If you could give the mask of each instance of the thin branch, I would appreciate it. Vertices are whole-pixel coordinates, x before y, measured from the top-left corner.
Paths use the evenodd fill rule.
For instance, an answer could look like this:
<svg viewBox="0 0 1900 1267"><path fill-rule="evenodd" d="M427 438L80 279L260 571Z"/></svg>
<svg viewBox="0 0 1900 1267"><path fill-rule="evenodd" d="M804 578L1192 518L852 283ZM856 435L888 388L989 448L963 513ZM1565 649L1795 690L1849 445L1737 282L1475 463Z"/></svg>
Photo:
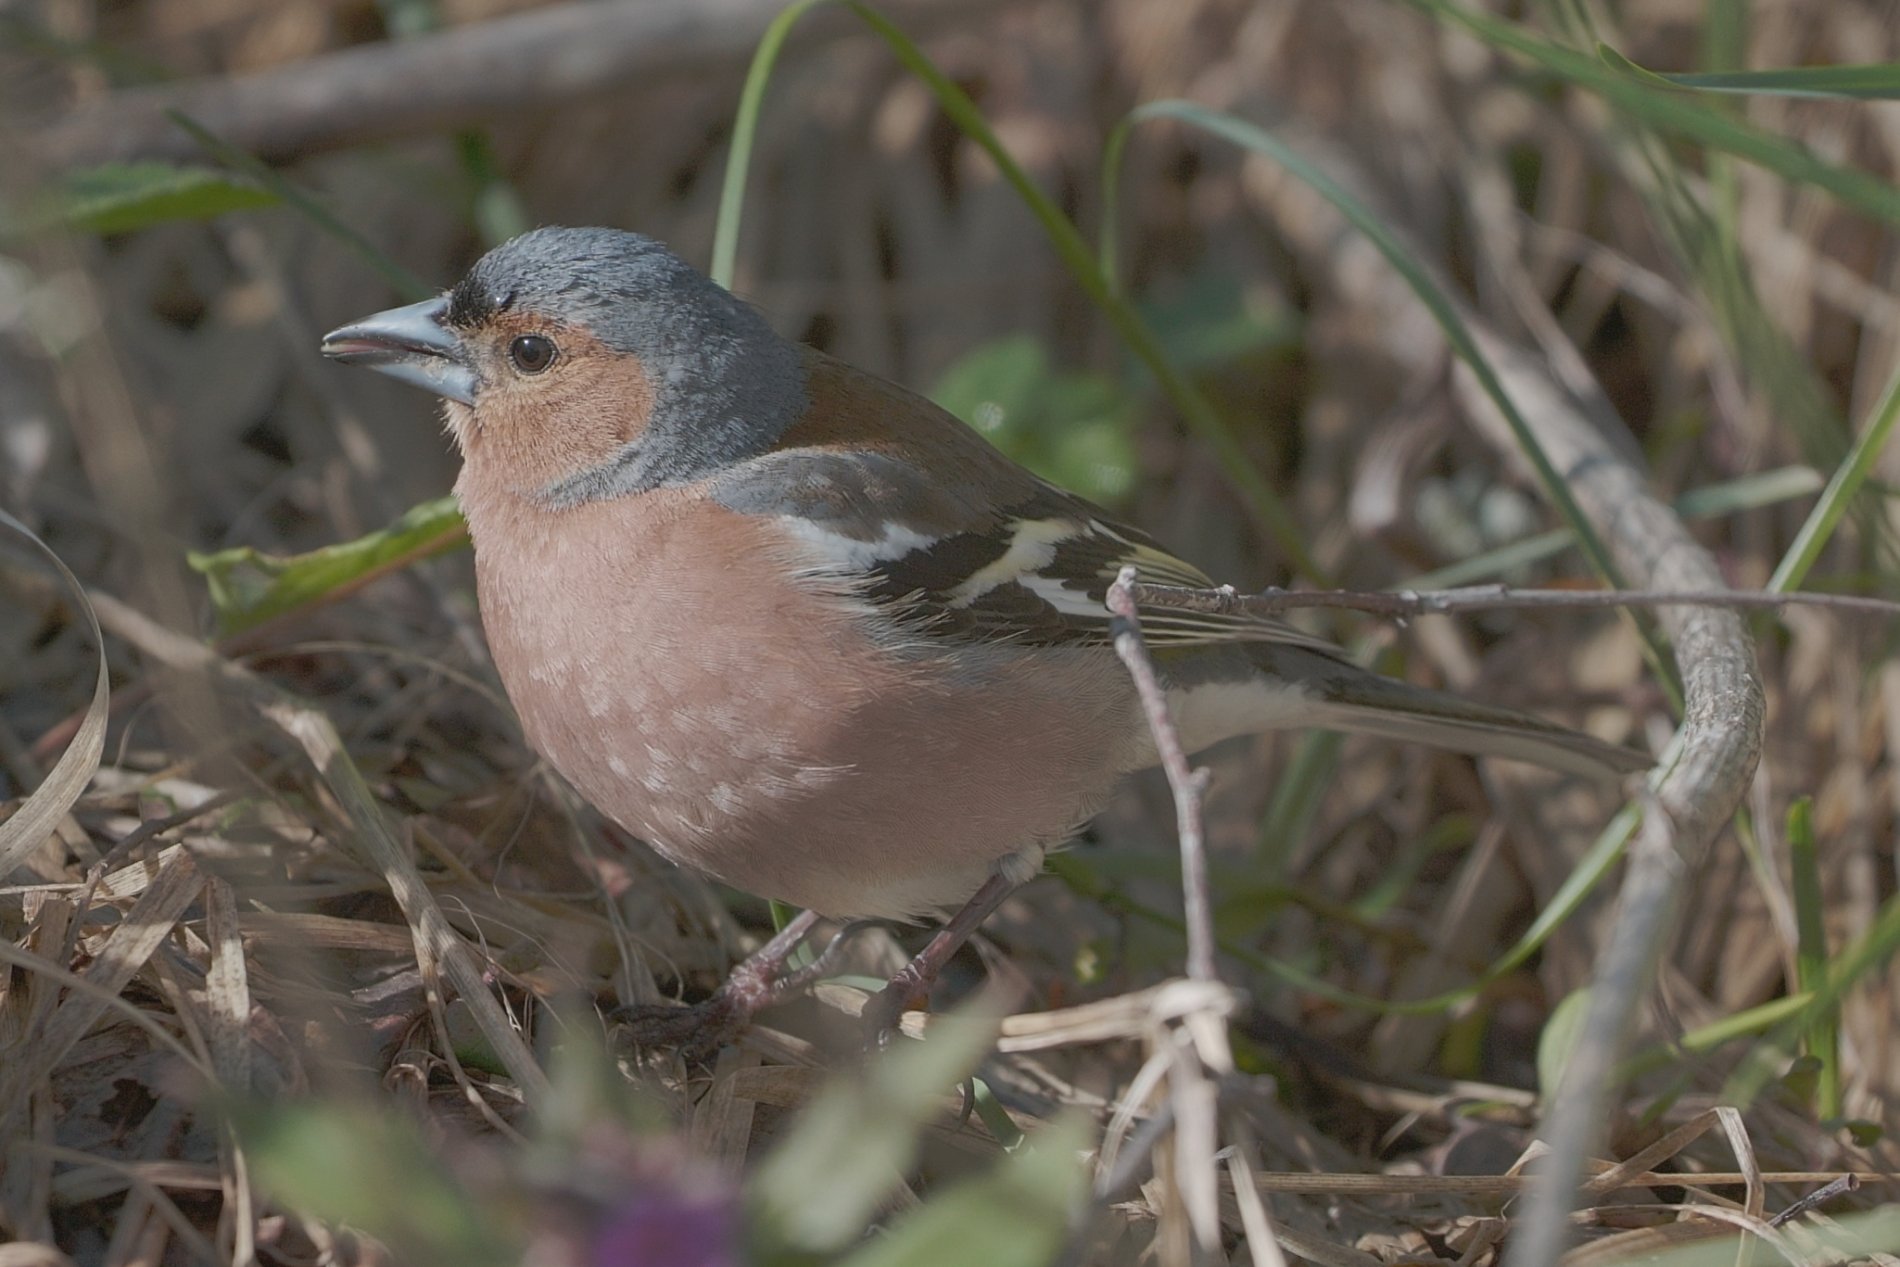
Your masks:
<svg viewBox="0 0 1900 1267"><path fill-rule="evenodd" d="M1253 595L1242 595L1230 587L1212 589L1136 584L1133 598L1142 606L1234 615L1274 616L1289 610L1312 608L1345 609L1394 618L1507 610L1643 607L1702 607L1744 610L1774 610L1797 605L1884 616L1900 616L1900 602L1865 596L1816 593L1712 590L1608 590L1518 589L1500 584L1473 586L1434 591L1292 591L1273 587Z"/></svg>
<svg viewBox="0 0 1900 1267"><path fill-rule="evenodd" d="M1750 600L1660 605L1655 620L1666 635L1682 687L1683 717L1670 761L1656 777L1654 814L1666 815L1646 843L1643 865L1633 865L1596 975L1628 993L1602 989L1582 1044L1616 1048L1654 984L1645 972L1670 928L1675 893L1690 882L1748 789L1760 751L1765 702L1747 626L1734 609ZM1655 498L1640 446L1510 250L1514 234L1480 234L1475 271L1498 284L1533 337L1507 336L1447 279L1441 251L1410 242L1408 248L1452 299L1481 351L1583 513L1603 537L1618 571L1642 592L1701 595L1725 587L1720 567L1669 508ZM1573 1232L1569 1217L1586 1161L1604 1134L1615 1087L1566 1085L1543 1122L1550 1153L1505 1250L1509 1267L1554 1267ZM1415 219L1391 204L1363 164L1325 137L1292 122L1278 132L1396 224ZM1343 282L1362 322L1416 322L1414 302L1385 271L1372 271ZM1348 227L1341 219L1313 216L1304 204L1279 220L1292 250L1322 269L1335 260ZM1458 402L1481 436L1509 460L1522 459L1522 446L1488 393L1463 369L1452 376ZM1397 353L1415 373L1439 373L1447 349L1419 338ZM1664 847L1677 855L1679 867L1650 861Z"/></svg>
<svg viewBox="0 0 1900 1267"><path fill-rule="evenodd" d="M1191 768L1168 709L1166 697L1142 637L1138 612L1137 583L1135 567L1124 567L1106 595L1115 650L1131 673L1156 745L1157 754L1174 796L1181 856L1188 945L1188 975L1195 980L1216 981L1213 928L1201 811L1201 799L1207 772Z"/></svg>
<svg viewBox="0 0 1900 1267"><path fill-rule="evenodd" d="M181 111L233 144L268 161L284 161L339 147L447 131L556 107L575 98L628 89L654 80L741 65L783 0L619 0L613 3L565 3L403 40L351 47L264 71L117 91L41 122L31 138L34 157L48 170L135 159L193 160L200 149L167 115ZM905 23L926 28L940 20L968 21L969 0L900 0ZM823 41L856 32L856 26L840 18L803 24L797 38Z"/></svg>

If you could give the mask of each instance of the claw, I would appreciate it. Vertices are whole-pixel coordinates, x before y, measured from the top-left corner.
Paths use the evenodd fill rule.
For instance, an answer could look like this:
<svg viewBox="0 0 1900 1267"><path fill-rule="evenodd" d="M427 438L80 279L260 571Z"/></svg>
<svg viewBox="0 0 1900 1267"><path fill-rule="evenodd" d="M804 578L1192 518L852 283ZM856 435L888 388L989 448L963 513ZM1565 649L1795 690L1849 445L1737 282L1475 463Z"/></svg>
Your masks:
<svg viewBox="0 0 1900 1267"><path fill-rule="evenodd" d="M744 1032L758 1012L810 984L798 974L785 974L784 964L818 920L815 912L801 912L754 954L735 967L725 982L708 998L695 1005L649 1004L633 1005L617 1009L611 1017L627 1025L631 1042L647 1050L677 1048L688 1062L703 1062Z"/></svg>
<svg viewBox="0 0 1900 1267"><path fill-rule="evenodd" d="M732 994L724 987L705 1000L695 1005L655 1004L632 1005L614 1010L610 1018L624 1025L632 1045L647 1050L676 1049L688 1064L707 1063L719 1049L738 1037L751 1022L752 1012L740 1007Z"/></svg>

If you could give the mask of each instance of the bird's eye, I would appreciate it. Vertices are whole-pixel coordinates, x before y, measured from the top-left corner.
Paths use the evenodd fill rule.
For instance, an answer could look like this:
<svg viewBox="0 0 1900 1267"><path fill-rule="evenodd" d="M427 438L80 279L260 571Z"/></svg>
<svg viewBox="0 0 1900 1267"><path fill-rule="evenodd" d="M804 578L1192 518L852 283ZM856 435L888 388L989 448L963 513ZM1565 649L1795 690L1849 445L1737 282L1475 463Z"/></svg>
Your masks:
<svg viewBox="0 0 1900 1267"><path fill-rule="evenodd" d="M518 336L510 343L509 356L516 369L524 374L538 374L549 368L556 359L558 351L553 341L545 336L536 334Z"/></svg>

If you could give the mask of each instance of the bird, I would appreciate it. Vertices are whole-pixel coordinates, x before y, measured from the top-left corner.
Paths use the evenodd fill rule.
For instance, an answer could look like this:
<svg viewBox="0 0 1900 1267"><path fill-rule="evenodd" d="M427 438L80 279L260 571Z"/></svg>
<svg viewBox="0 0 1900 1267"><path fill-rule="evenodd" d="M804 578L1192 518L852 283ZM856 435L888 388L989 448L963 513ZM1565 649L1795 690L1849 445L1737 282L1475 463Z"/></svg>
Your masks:
<svg viewBox="0 0 1900 1267"><path fill-rule="evenodd" d="M454 488L472 539L478 606L494 664L530 745L600 812L677 864L803 912L741 965L710 999L653 1032L678 1042L722 1042L793 985L787 959L819 920L949 921L871 1003L881 1027L921 1001L956 946L1081 828L1124 775L1157 764L1157 748L1130 677L1113 650L1105 592L1125 566L1144 583L1209 589L1210 577L1116 515L1034 475L932 401L777 333L760 312L650 237L611 228L543 227L493 247L441 295L351 322L324 337L322 353L434 392L461 462ZM1356 732L1609 778L1649 766L1647 756L1529 716L1377 674L1319 636L1262 615L1151 610L1141 617L1183 746L1192 753L1239 734L1311 727Z"/></svg>

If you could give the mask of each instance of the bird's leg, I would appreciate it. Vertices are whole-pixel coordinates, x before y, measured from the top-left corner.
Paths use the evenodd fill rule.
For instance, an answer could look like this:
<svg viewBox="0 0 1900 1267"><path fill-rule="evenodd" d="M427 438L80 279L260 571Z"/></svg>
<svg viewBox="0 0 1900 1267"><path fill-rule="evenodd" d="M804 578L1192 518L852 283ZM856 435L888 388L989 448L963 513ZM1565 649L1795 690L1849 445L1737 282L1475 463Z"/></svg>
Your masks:
<svg viewBox="0 0 1900 1267"><path fill-rule="evenodd" d="M628 1025L632 1042L644 1048L679 1047L690 1060L708 1055L743 1031L758 1012L808 984L813 977L803 972L785 975L784 966L820 918L815 911L801 911L767 942L733 968L726 981L708 998L693 1006L637 1005L621 1009L616 1015Z"/></svg>
<svg viewBox="0 0 1900 1267"><path fill-rule="evenodd" d="M1021 883L998 872L992 874L968 901L901 970L892 976L883 990L868 1003L863 1014L873 1043L881 1045L896 1028L903 1012L927 1001L929 989L952 956Z"/></svg>

